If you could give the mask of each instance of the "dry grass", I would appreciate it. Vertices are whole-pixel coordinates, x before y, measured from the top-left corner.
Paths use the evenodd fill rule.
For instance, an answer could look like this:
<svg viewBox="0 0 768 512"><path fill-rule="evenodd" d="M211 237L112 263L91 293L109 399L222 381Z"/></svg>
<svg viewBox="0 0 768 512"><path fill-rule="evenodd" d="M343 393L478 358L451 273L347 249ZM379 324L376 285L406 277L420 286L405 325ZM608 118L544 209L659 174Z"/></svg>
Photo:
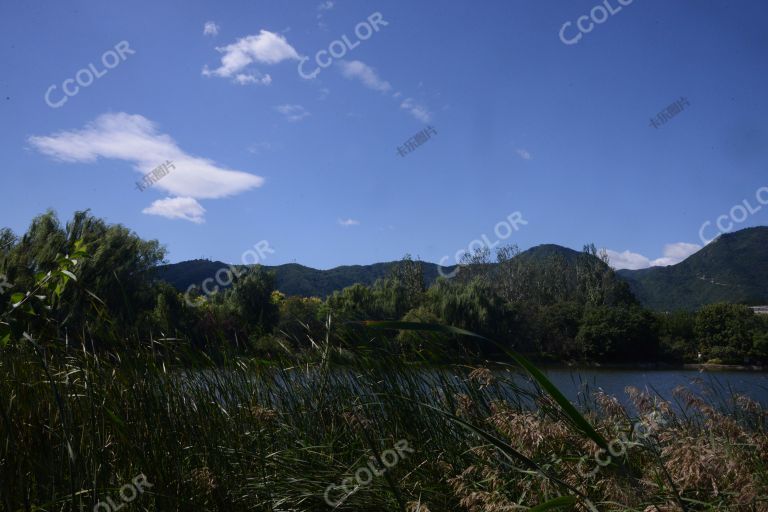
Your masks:
<svg viewBox="0 0 768 512"><path fill-rule="evenodd" d="M378 511L382 510L496 512L523 510L572 493L552 476L586 496L600 510L768 510L766 410L745 396L730 397L727 411L688 389L676 389L674 404L630 387L631 411L616 398L597 393L584 414L605 439L627 438L626 453L588 477L581 474L592 469L597 445L574 428L548 396L521 382L521 374L455 366L444 370L414 368L384 357L354 360L339 368L325 361L284 369L243 360L196 366L143 352L118 358L51 351L42 358L22 350L0 352L0 509L59 511L90 510L101 499L141 472L155 486L125 509L161 511L214 510L241 511L332 510L323 501L324 488L354 476L354 471L403 438L416 452L350 496L337 510ZM542 472L523 467L476 434L480 429L536 463ZM632 425L641 420L651 427L650 436L640 440ZM478 431L461 427L458 418ZM576 509L588 510L583 499Z"/></svg>

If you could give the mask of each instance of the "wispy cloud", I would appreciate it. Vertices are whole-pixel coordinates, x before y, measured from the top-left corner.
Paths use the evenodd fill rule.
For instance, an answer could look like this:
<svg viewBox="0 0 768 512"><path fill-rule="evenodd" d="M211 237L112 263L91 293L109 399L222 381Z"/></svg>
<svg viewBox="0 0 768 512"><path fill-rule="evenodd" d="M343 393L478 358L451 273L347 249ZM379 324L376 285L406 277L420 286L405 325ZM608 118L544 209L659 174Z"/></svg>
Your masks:
<svg viewBox="0 0 768 512"><path fill-rule="evenodd" d="M207 36L217 36L219 32L220 26L212 21L207 21L204 26L203 34Z"/></svg>
<svg viewBox="0 0 768 512"><path fill-rule="evenodd" d="M285 104L273 107L276 111L285 116L286 119L291 122L296 122L301 120L311 115L302 105L294 104Z"/></svg>
<svg viewBox="0 0 768 512"><path fill-rule="evenodd" d="M78 163L95 163L101 158L127 161L133 164L134 170L142 175L149 172L162 162L168 160L174 163L175 169L152 187L164 190L180 200L170 204L178 208L184 207L187 215L172 217L191 219L203 215L204 209L195 210L190 206L195 199L221 198L237 194L262 185L264 181L261 177L242 171L227 169L218 165L212 160L191 155L182 150L170 135L159 132L156 124L143 116L124 113L108 113L100 116L81 129L63 131L45 136L32 136L28 140L32 147L42 153L60 161ZM154 203L145 213L160 214Z"/></svg>
<svg viewBox="0 0 768 512"><path fill-rule="evenodd" d="M171 219L181 219L200 224L204 222L204 214L206 210L194 199L189 197L177 197L169 198L154 201L149 207L143 209L142 213L161 216Z"/></svg>
<svg viewBox="0 0 768 512"><path fill-rule="evenodd" d="M318 27L326 30L327 26L323 20L324 14L325 11L329 11L333 9L336 3L332 0L326 0L322 2L317 6L317 15Z"/></svg>
<svg viewBox="0 0 768 512"><path fill-rule="evenodd" d="M387 93L391 91L392 87L390 83L379 76L375 69L359 60L347 61L344 60L336 62L338 67L345 78L358 81L368 88L380 92ZM432 116L427 107L419 103L412 98L406 98L400 104L400 108L406 111L416 119L424 123L430 123ZM391 97L397 100L403 95L399 90L391 94Z"/></svg>
<svg viewBox="0 0 768 512"><path fill-rule="evenodd" d="M271 77L254 69L245 70L252 64L274 65L286 60L299 60L299 56L295 49L288 43L285 37L262 29L258 35L251 35L238 39L236 42L223 47L217 47L216 50L223 54L220 67L210 70L206 65L202 72L204 76L217 76L225 78L233 78L235 82L240 84L251 83L257 83L267 85L271 82Z"/></svg>
<svg viewBox="0 0 768 512"><path fill-rule="evenodd" d="M665 245L662 258L658 258L652 262L652 266L663 266L674 265L683 261L693 254L699 251L702 247L696 244L680 242L680 243L669 244Z"/></svg>
<svg viewBox="0 0 768 512"><path fill-rule="evenodd" d="M341 219L338 219L338 224L343 227L348 227L360 225L360 221L351 218L343 219L339 218Z"/></svg>
<svg viewBox="0 0 768 512"><path fill-rule="evenodd" d="M422 122L427 123L431 121L431 114L426 107L417 103L411 98L406 98L401 104L401 108L409 112L413 117Z"/></svg>
<svg viewBox="0 0 768 512"><path fill-rule="evenodd" d="M234 76L233 81L240 85L254 84L263 85L267 85L271 84L272 80L271 76L269 74L263 75L258 72L253 72L249 73L240 73Z"/></svg>
<svg viewBox="0 0 768 512"><path fill-rule="evenodd" d="M338 64L344 77L348 79L357 79L367 87L374 90L382 92L386 92L391 89L391 85L386 81L380 78L374 69L359 60L352 61L339 61Z"/></svg>
<svg viewBox="0 0 768 512"><path fill-rule="evenodd" d="M636 270L650 267L650 259L640 254L626 250L622 252L618 252L613 250L607 249L606 251L608 255L610 265L616 269L625 269Z"/></svg>
<svg viewBox="0 0 768 512"><path fill-rule="evenodd" d="M634 253L628 250L621 252L610 250L606 250L611 266L617 269L629 269L634 270L647 268L657 266L666 266L678 264L701 249L700 245L689 243L682 242L665 245L663 252L663 257L651 260L651 259L638 253Z"/></svg>
<svg viewBox="0 0 768 512"><path fill-rule="evenodd" d="M517 155L521 158L525 160L531 160L534 158L533 157L530 152L525 149L521 148L520 148L516 150Z"/></svg>

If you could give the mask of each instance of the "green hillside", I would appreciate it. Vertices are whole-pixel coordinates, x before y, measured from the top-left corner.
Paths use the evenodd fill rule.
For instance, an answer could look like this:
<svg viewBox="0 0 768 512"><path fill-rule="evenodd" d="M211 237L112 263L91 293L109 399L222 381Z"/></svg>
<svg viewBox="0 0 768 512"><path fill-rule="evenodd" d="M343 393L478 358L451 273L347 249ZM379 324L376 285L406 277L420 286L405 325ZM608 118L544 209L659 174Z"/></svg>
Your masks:
<svg viewBox="0 0 768 512"><path fill-rule="evenodd" d="M647 308L668 311L682 309L693 310L703 305L720 302L741 303L756 305L768 303L768 227L755 227L723 235L681 263L667 267L655 267L636 271L622 270L617 273L628 281L634 294Z"/></svg>
<svg viewBox="0 0 768 512"><path fill-rule="evenodd" d="M371 285L378 279L389 275L391 266L396 262L386 262L369 265L356 265L336 267L328 270L320 270L293 263L274 266L263 267L275 272L277 289L287 295L325 297L336 291L357 283ZM213 277L217 271L228 266L224 262L197 259L168 265L159 266L156 270L156 277L169 283L181 291L193 284L200 286L203 280ZM426 262L421 262L425 280L429 285L438 278L438 265ZM450 273L454 267L445 267L444 273Z"/></svg>
<svg viewBox="0 0 768 512"><path fill-rule="evenodd" d="M683 309L692 310L703 305L720 302L743 303L753 305L768 304L768 227L755 227L724 235L684 261L674 266L634 270L619 270L618 275L629 283L631 290L642 304L652 309L666 311ZM336 291L356 283L371 285L378 279L387 276L394 261L369 265L342 266L327 270L320 270L296 264L288 264L264 267L275 271L277 289L287 295L326 297ZM226 263L206 260L192 260L179 263L161 266L156 269L156 276L183 291L191 284L200 285L204 279L213 277L217 270L228 267ZM580 252L554 244L544 244L520 253L517 258L541 260L557 257L573 267ZM426 284L431 285L439 276L437 264L421 262ZM449 274L455 267L447 267L442 273Z"/></svg>

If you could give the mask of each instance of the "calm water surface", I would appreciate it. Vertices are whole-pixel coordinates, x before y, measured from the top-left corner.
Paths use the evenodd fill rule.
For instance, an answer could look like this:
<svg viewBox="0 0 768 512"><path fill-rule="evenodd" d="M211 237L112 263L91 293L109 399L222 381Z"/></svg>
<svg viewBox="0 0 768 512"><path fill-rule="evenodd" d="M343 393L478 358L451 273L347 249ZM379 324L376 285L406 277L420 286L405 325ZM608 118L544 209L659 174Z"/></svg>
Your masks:
<svg viewBox="0 0 768 512"><path fill-rule="evenodd" d="M681 385L715 399L728 397L733 393L744 394L761 403L764 407L768 407L768 372L725 370L720 371L710 370L705 371L680 369L667 370L573 368L545 368L544 371L568 398L574 401L587 389L591 392L601 389L608 394L616 396L625 403L627 397L624 390L628 385L658 393L666 400L672 400L672 389Z"/></svg>

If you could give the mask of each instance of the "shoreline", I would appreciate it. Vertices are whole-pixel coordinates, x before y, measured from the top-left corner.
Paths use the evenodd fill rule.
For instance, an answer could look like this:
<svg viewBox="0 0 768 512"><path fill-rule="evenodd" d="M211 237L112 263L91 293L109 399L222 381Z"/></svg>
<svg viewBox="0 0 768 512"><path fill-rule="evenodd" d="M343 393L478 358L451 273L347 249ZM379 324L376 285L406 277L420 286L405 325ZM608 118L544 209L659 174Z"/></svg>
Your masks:
<svg viewBox="0 0 768 512"><path fill-rule="evenodd" d="M681 363L659 362L631 363L607 363L585 362L555 362L549 361L535 363L542 369L571 369L576 370L580 369L593 370L687 370L710 371L734 371L757 372L768 372L768 366L758 365L744 365L705 363Z"/></svg>

